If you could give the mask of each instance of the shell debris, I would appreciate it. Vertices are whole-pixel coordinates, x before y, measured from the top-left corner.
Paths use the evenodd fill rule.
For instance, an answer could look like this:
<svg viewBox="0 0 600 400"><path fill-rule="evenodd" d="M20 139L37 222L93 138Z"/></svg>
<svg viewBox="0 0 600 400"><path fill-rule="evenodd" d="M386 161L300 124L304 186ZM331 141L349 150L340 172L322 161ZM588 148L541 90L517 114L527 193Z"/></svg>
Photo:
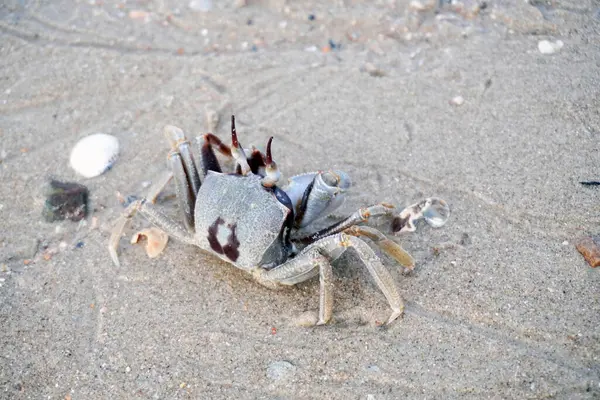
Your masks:
<svg viewBox="0 0 600 400"><path fill-rule="evenodd" d="M162 253L166 246L168 241L168 235L163 231L155 227L151 227L137 232L133 235L131 240L131 244L136 244L145 237L147 241L145 246L146 252L149 258L155 258Z"/></svg>
<svg viewBox="0 0 600 400"><path fill-rule="evenodd" d="M86 178L92 178L100 175L110 169L116 160L119 152L119 143L117 138L113 136L101 133L96 133L83 138L77 142L72 151L70 157L70 165L76 172Z"/></svg>

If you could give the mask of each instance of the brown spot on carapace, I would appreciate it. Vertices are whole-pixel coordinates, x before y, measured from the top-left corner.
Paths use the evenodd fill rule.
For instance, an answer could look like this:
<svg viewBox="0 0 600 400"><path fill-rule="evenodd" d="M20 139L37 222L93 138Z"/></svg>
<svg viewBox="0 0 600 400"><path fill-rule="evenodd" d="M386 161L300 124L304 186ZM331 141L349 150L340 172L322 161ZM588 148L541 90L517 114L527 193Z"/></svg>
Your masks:
<svg viewBox="0 0 600 400"><path fill-rule="evenodd" d="M398 216L399 217L395 217L392 221L391 227L393 233L399 232L407 223L410 217L402 218Z"/></svg>
<svg viewBox="0 0 600 400"><path fill-rule="evenodd" d="M227 225L231 232L227 238L227 242L223 247L218 238L218 233L220 225L224 225L226 223L220 216L209 226L207 238L212 250L219 254L223 254L233 262L237 260L239 256L239 249L240 243L236 234L236 224L229 224Z"/></svg>
<svg viewBox="0 0 600 400"><path fill-rule="evenodd" d="M223 248L219 242L217 237L219 226L224 223L224 219L218 217L213 224L211 224L208 230L208 240L212 250L219 254L223 254Z"/></svg>
<svg viewBox="0 0 600 400"><path fill-rule="evenodd" d="M227 244L223 248L224 254L231 260L235 262L239 256L239 247L240 243L236 235L236 224L232 224L227 226L232 230L229 236L228 235Z"/></svg>

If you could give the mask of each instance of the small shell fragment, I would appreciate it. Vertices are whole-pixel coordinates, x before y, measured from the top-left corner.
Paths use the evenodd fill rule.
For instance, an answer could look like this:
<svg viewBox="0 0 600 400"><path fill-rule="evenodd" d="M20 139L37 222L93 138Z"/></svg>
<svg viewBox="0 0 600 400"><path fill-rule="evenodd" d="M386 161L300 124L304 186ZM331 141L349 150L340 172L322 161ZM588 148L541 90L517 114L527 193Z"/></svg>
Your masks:
<svg viewBox="0 0 600 400"><path fill-rule="evenodd" d="M449 101L450 105L456 106L460 106L464 104L465 101L463 97L461 96L455 96Z"/></svg>
<svg viewBox="0 0 600 400"><path fill-rule="evenodd" d="M600 266L600 237L583 237L576 242L576 249L580 252L591 267L595 268Z"/></svg>
<svg viewBox="0 0 600 400"><path fill-rule="evenodd" d="M553 42L546 40L542 40L538 42L538 49L540 53L548 55L549 54L553 54L561 50L564 45L564 43L560 40L555 41L557 42Z"/></svg>
<svg viewBox="0 0 600 400"><path fill-rule="evenodd" d="M87 178L92 178L100 175L112 167L117 158L119 151L119 143L116 137L106 134L98 133L82 138L74 147L70 156L70 165L79 174Z"/></svg>
<svg viewBox="0 0 600 400"><path fill-rule="evenodd" d="M151 227L137 232L133 235L131 240L131 244L137 244L144 236L147 240L146 247L145 246L146 252L149 258L155 258L162 253L166 246L168 241L168 235L163 231L155 227Z"/></svg>

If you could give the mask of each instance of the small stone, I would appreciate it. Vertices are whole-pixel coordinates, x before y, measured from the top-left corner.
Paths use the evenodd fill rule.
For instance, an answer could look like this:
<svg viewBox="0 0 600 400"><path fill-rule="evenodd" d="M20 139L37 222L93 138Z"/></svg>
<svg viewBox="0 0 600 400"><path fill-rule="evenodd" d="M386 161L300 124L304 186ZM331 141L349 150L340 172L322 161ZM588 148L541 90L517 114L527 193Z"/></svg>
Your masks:
<svg viewBox="0 0 600 400"><path fill-rule="evenodd" d="M367 372L378 373L380 372L380 368L376 365L370 365L366 367Z"/></svg>
<svg viewBox="0 0 600 400"><path fill-rule="evenodd" d="M47 191L43 214L46 221L51 222L68 219L75 221L79 221L87 217L88 211L88 206L89 190L83 185L75 183L66 182L62 182L55 180L51 180Z"/></svg>
<svg viewBox="0 0 600 400"><path fill-rule="evenodd" d="M557 42L552 42L547 40L543 40L538 42L538 50L543 54L550 55L548 54L553 54L561 50L561 49L564 45L564 43L560 40L555 41Z"/></svg>
<svg viewBox="0 0 600 400"><path fill-rule="evenodd" d="M409 3L409 4L408 8L412 11L421 12L432 10L435 6L435 1L427 0L429 1L420 1L414 0Z"/></svg>
<svg viewBox="0 0 600 400"><path fill-rule="evenodd" d="M207 109L205 112L206 121L207 127L207 131L213 133L215 133L219 123L220 119L219 113L216 111L211 109Z"/></svg>
<svg viewBox="0 0 600 400"><path fill-rule="evenodd" d="M130 11L129 11L128 15L130 19L145 19L149 17L149 13L145 11L141 10L132 10Z"/></svg>
<svg viewBox="0 0 600 400"><path fill-rule="evenodd" d="M595 268L600 266L600 236L593 237L584 237L579 239L575 244L576 248L580 252L591 267Z"/></svg>
<svg viewBox="0 0 600 400"><path fill-rule="evenodd" d="M287 361L277 361L270 364L267 368L267 377L272 380L280 380L288 378L293 375L296 370L296 366L291 363Z"/></svg>
<svg viewBox="0 0 600 400"><path fill-rule="evenodd" d="M377 77L382 77L386 75L385 72L371 63L366 63L363 68L363 70L369 74L370 76Z"/></svg>
<svg viewBox="0 0 600 400"><path fill-rule="evenodd" d="M315 312L309 311L307 311L303 313L294 318L292 322L294 326L305 327L312 327L316 325L318 321L318 316Z"/></svg>
<svg viewBox="0 0 600 400"><path fill-rule="evenodd" d="M461 96L455 96L448 102L452 105L455 106L459 106L463 105L465 101L463 97Z"/></svg>
<svg viewBox="0 0 600 400"><path fill-rule="evenodd" d="M131 372L131 369L128 365L125 370L127 373Z"/></svg>

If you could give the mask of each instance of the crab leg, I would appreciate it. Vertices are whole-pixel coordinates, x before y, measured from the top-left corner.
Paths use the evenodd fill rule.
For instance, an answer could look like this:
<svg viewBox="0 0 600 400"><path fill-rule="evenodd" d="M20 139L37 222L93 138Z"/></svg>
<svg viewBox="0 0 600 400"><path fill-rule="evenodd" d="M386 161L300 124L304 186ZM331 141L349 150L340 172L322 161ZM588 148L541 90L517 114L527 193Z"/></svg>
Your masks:
<svg viewBox="0 0 600 400"><path fill-rule="evenodd" d="M172 151L176 152L180 154L183 166L185 170L188 182L195 199L195 195L198 191L200 187L200 179L190 148L190 144L181 128L169 125L164 128L164 134L171 145Z"/></svg>
<svg viewBox="0 0 600 400"><path fill-rule="evenodd" d="M336 235L326 237L314 243L304 250L293 259L270 270L256 269L254 275L258 282L269 287L275 286L279 284L286 285L293 285L307 280L319 274L321 283L319 319L318 325L327 323L331 319L333 305L332 282L333 277L330 262L338 258L347 248L352 247L356 252L386 298L393 311L387 322L391 323L403 313L404 307L402 299L398 293L393 278L370 247L358 238L341 233Z"/></svg>
<svg viewBox="0 0 600 400"><path fill-rule="evenodd" d="M387 254L396 260L397 262L408 270L413 270L415 263L411 255L406 252L399 244L389 239L381 232L376 229L366 226L357 226L355 225L345 230L344 232L350 235L358 237L364 236L370 239Z"/></svg>
<svg viewBox="0 0 600 400"><path fill-rule="evenodd" d="M214 147L222 154L228 157L232 158L231 149L218 138L218 137L211 133L207 133L202 138L201 151L201 155L203 174L205 177L208 171L223 172L214 152L213 147Z"/></svg>
<svg viewBox="0 0 600 400"><path fill-rule="evenodd" d="M189 144L182 130L174 126L166 126L164 132L171 145L172 149L168 155L168 161L175 180L177 195L178 200L183 213L184 221L186 227L190 232L194 232L194 211L196 195L200 187L200 180L196 166L191 153Z"/></svg>
<svg viewBox="0 0 600 400"><path fill-rule="evenodd" d="M129 205L118 220L111 232L108 248L112 260L116 266L120 265L118 258L118 246L122 233L129 222L137 212L141 213L146 219L164 231L170 236L184 243L197 245L193 235L178 224L165 215L151 203L143 199L134 202Z"/></svg>
<svg viewBox="0 0 600 400"><path fill-rule="evenodd" d="M194 192L189 180L181 157L179 153L171 151L168 156L169 165L175 178L175 183L178 201L183 214L183 218L186 229L190 232L195 232L194 213L196 193Z"/></svg>
<svg viewBox="0 0 600 400"><path fill-rule="evenodd" d="M330 262L316 247L302 254L302 258L295 258L285 263L270 270L266 270L259 268L254 270L255 279L261 284L270 288L275 288L281 285L292 286L298 283L306 281L319 274L320 288L320 295L319 318L317 325L322 325L327 323L331 319L333 307L333 274Z"/></svg>

